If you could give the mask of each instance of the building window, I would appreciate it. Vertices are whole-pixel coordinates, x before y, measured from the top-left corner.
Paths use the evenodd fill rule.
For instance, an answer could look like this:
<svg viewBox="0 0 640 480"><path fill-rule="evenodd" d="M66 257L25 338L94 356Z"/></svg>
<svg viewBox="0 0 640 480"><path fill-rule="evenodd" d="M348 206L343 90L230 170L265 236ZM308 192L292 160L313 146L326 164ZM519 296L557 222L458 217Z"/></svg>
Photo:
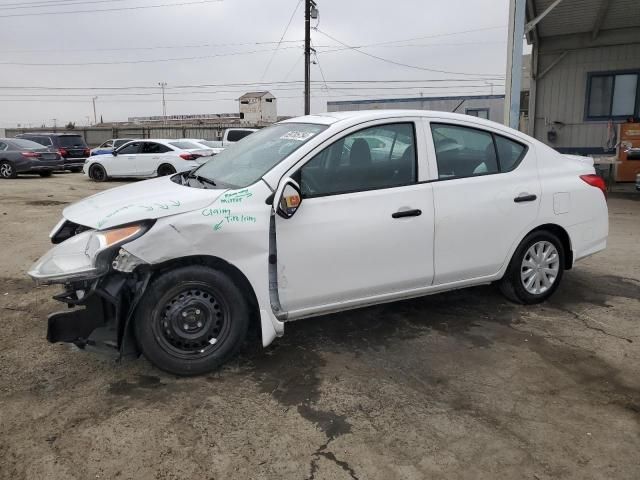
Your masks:
<svg viewBox="0 0 640 480"><path fill-rule="evenodd" d="M600 73L589 74L587 86L586 118L591 120L614 119L624 119L628 117L637 116L639 112L640 94L640 71L626 71L624 72Z"/></svg>
<svg viewBox="0 0 640 480"><path fill-rule="evenodd" d="M267 101L265 102L272 103L274 99L270 98L268 98L264 100Z"/></svg>
<svg viewBox="0 0 640 480"><path fill-rule="evenodd" d="M479 117L477 118L489 119L489 110L490 109L486 108L468 109L464 110L466 114L472 116Z"/></svg>

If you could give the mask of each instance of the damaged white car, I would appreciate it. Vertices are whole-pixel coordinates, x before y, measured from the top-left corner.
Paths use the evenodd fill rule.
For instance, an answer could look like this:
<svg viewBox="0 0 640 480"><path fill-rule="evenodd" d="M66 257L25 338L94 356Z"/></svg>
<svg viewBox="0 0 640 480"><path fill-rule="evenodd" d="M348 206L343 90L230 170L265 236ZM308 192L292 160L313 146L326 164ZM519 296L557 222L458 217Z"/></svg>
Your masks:
<svg viewBox="0 0 640 480"><path fill-rule="evenodd" d="M209 372L230 358L242 343L252 322L259 327L265 347L282 334L287 321L496 281L508 299L522 303L537 303L549 297L576 260L604 249L609 228L603 180L596 176L591 159L563 156L538 141L502 125L464 115L416 111L337 112L288 120L258 131L195 170L104 191L66 208L50 237L56 246L36 262L28 274L38 282L64 284L64 292L54 297L74 308L48 316L48 340L70 342L85 348L110 349L118 355L142 352L156 367L182 376Z"/></svg>

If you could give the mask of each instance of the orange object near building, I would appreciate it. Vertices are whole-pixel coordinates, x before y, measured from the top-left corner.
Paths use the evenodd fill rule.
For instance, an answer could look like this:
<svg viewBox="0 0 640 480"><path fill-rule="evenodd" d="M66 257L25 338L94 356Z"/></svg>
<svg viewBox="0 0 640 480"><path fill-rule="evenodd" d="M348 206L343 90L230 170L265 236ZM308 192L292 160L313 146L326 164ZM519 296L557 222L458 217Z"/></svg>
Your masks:
<svg viewBox="0 0 640 480"><path fill-rule="evenodd" d="M617 151L617 155L619 162L616 171L616 181L621 182L632 182L636 180L636 175L640 173L640 123L624 123L619 125L619 143Z"/></svg>

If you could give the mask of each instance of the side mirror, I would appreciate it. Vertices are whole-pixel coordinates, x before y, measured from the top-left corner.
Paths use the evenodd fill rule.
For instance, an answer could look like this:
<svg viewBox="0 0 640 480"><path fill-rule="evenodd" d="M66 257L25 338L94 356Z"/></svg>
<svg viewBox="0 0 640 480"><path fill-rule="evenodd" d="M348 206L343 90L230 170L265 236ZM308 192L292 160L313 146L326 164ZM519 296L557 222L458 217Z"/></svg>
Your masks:
<svg viewBox="0 0 640 480"><path fill-rule="evenodd" d="M116 150L115 149L111 151L113 152L111 152L113 156L117 156L118 154Z"/></svg>
<svg viewBox="0 0 640 480"><path fill-rule="evenodd" d="M296 212L301 205L302 197L300 187L295 181L289 178L284 183L277 203L276 212L278 215L285 219L291 218Z"/></svg>

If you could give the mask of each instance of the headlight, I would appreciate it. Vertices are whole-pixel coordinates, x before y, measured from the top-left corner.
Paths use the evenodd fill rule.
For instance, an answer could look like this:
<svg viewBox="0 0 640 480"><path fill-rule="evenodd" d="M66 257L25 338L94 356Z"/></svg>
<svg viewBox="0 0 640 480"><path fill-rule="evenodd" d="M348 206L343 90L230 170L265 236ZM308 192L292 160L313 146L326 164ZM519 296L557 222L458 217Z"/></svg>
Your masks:
<svg viewBox="0 0 640 480"><path fill-rule="evenodd" d="M35 280L42 283L62 283L70 279L79 280L95 278L104 274L109 270L110 262L118 247L144 234L150 227L152 223L142 223L101 231L92 230L80 233L59 244L48 252L36 262L28 273Z"/></svg>

